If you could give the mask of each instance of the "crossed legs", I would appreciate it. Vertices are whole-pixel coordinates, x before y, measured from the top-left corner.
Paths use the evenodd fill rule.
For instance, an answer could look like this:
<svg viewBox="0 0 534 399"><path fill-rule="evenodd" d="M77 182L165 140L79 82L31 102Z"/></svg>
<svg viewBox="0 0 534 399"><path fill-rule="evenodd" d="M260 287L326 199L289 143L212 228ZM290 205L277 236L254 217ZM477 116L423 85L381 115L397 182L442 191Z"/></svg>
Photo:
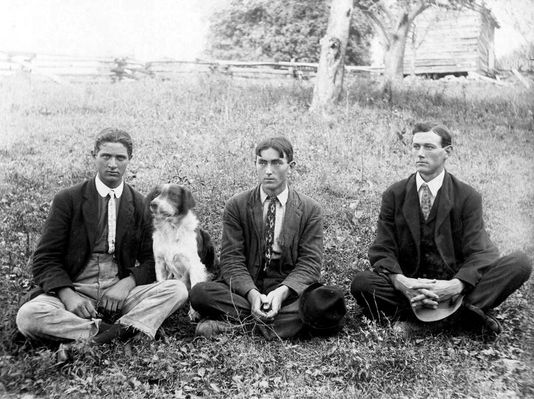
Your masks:
<svg viewBox="0 0 534 399"><path fill-rule="evenodd" d="M464 298L464 302L480 309L485 312L500 305L507 297L515 291L529 278L532 268L530 260L523 253L515 253L500 258L493 263L484 274L479 282ZM364 271L357 274L352 281L351 292L367 317L379 321L381 313L400 319L405 319L411 316L410 306L405 296L394 288L388 276L370 271Z"/></svg>
<svg viewBox="0 0 534 399"><path fill-rule="evenodd" d="M84 319L66 310L60 299L55 296L42 294L21 306L17 315L16 323L20 332L27 337L32 339L75 340L90 339L97 334L101 321L100 319ZM138 286L133 289L128 296L122 310L123 316L116 322L123 325L132 327L153 338L163 321L186 302L188 296L186 286L179 280L167 280L161 282Z"/></svg>
<svg viewBox="0 0 534 399"><path fill-rule="evenodd" d="M217 320L226 319L240 323L247 324L247 320L252 320L250 314L250 305L247 299L231 291L229 286L223 282L217 281L199 283L192 288L190 294L191 306L203 316ZM271 324L263 324L257 320L256 324L260 331L266 338L271 339L276 337L285 338L289 338L294 336L302 330L303 324L299 316L299 302L298 298L293 298L284 302L279 312Z"/></svg>

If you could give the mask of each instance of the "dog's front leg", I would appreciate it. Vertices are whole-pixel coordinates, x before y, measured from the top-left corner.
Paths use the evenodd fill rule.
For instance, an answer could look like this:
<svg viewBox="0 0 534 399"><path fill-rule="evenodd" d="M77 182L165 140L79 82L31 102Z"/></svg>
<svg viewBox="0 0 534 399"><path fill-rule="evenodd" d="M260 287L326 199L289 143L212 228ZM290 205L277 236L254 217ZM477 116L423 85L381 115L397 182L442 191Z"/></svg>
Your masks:
<svg viewBox="0 0 534 399"><path fill-rule="evenodd" d="M201 318L201 317L200 313L195 310L191 305L188 313L189 319L193 322L199 321Z"/></svg>
<svg viewBox="0 0 534 399"><path fill-rule="evenodd" d="M165 262L164 257L158 255L155 259L155 264L156 280L159 282L166 280L167 280L168 276L168 270L167 270Z"/></svg>

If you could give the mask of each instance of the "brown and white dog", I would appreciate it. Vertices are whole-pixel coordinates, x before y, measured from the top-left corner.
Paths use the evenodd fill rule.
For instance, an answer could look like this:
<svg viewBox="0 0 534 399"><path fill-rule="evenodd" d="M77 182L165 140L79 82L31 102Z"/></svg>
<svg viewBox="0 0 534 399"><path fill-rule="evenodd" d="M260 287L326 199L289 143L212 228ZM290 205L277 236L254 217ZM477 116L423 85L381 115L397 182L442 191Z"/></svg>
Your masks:
<svg viewBox="0 0 534 399"><path fill-rule="evenodd" d="M215 270L216 263L214 247L208 234L199 227L199 221L191 209L196 205L191 192L184 187L174 184L165 184L153 190L147 197L147 203L152 217L153 225L152 235L156 277L157 281L162 281L168 279L177 279L183 282L188 291L199 282L208 281ZM188 316L193 320L198 319L198 314L191 308Z"/></svg>

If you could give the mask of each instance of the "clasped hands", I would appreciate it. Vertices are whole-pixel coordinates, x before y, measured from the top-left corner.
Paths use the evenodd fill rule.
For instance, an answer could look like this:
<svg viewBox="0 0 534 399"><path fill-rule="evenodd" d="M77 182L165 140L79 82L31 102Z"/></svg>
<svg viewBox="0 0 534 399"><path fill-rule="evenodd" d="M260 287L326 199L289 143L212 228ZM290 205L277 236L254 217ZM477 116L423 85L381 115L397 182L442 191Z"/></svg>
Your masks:
<svg viewBox="0 0 534 399"><path fill-rule="evenodd" d="M86 319L97 318L97 310L92 300L78 293L70 287L65 287L58 290L58 296L65 306L66 310L71 312L82 318ZM135 287L135 282L134 277L130 276L120 280L114 285L107 289L102 296L100 300L100 306L108 312L115 312L121 310L128 295L132 288Z"/></svg>
<svg viewBox="0 0 534 399"><path fill-rule="evenodd" d="M253 317L266 322L272 322L280 310L283 302L289 294L289 287L283 285L265 295L261 293L256 289L250 290L247 295L247 299L250 304Z"/></svg>
<svg viewBox="0 0 534 399"><path fill-rule="evenodd" d="M395 288L403 293L408 299L413 308L418 308L422 307L436 309L439 303L461 294L464 288L464 283L456 278L450 280L446 280L419 278L410 278L400 274L391 274L390 278Z"/></svg>

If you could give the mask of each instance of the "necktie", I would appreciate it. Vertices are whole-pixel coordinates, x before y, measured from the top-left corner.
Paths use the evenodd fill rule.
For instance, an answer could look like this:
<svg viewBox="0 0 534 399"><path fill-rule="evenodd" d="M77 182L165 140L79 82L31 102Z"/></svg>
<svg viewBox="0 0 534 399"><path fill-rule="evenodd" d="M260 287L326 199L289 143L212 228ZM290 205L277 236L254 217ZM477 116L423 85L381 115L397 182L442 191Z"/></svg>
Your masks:
<svg viewBox="0 0 534 399"><path fill-rule="evenodd" d="M115 249L116 223L116 207L115 194L113 190L110 190L109 195L110 197L108 203L108 253L112 254Z"/></svg>
<svg viewBox="0 0 534 399"><path fill-rule="evenodd" d="M272 197L268 197L267 200L269 201L268 206L266 218L265 231L265 246L266 250L265 253L266 261L264 269L265 271L270 265L273 253L274 233L275 228L276 206L276 196Z"/></svg>
<svg viewBox="0 0 534 399"><path fill-rule="evenodd" d="M426 221L428 218L432 205L432 194L427 184L423 182L420 189L422 192L420 204L423 215Z"/></svg>

